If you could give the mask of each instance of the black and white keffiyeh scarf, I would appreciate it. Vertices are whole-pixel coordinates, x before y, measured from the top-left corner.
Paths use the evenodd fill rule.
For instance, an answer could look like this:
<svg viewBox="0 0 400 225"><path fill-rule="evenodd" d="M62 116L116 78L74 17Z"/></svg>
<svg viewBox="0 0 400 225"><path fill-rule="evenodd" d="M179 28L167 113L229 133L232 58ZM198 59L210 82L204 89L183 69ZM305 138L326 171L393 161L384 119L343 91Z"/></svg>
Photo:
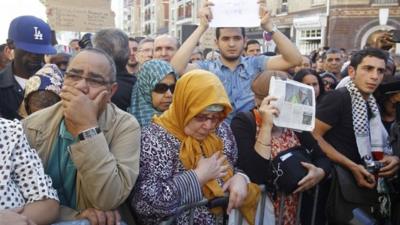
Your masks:
<svg viewBox="0 0 400 225"><path fill-rule="evenodd" d="M386 154L392 155L392 151L388 141L389 136L383 125L381 121L380 113L374 97L370 95L367 100L364 99L358 89L352 81L351 81L345 85L351 96L352 108L352 114L354 131L359 154L363 160L367 163L373 161L371 151L382 151ZM371 119L369 121L368 114L368 107L369 107L372 113Z"/></svg>

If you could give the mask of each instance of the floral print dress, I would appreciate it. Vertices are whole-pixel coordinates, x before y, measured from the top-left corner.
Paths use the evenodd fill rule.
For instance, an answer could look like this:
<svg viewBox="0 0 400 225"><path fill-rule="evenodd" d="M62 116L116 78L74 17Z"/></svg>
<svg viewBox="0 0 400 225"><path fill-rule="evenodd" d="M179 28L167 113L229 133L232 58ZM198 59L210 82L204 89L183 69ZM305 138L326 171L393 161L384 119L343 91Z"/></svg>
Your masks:
<svg viewBox="0 0 400 225"><path fill-rule="evenodd" d="M293 130L288 129L284 129L281 135L276 137L273 136L271 142L271 148L272 146L271 155L273 159L280 152L293 147L300 145L300 142ZM283 219L283 225L291 225L295 224L298 203L299 201L299 194L292 194L284 196ZM276 221L276 225L279 220L280 206L282 195L278 194L276 198L273 202L274 209ZM272 200L272 195L271 198Z"/></svg>

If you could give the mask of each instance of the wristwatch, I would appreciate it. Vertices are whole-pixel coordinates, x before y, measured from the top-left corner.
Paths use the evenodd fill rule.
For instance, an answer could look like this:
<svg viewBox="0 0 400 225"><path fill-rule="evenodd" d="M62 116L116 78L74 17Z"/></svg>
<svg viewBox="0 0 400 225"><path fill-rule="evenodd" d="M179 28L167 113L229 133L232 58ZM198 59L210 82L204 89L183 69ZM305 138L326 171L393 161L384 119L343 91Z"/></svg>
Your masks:
<svg viewBox="0 0 400 225"><path fill-rule="evenodd" d="M275 23L272 23L272 27L271 30L267 30L267 32L272 36L276 31L277 33L278 29Z"/></svg>
<svg viewBox="0 0 400 225"><path fill-rule="evenodd" d="M89 139L100 133L101 133L101 131L99 127L93 127L95 128L91 128L81 132L80 134L79 132L78 138L80 141Z"/></svg>

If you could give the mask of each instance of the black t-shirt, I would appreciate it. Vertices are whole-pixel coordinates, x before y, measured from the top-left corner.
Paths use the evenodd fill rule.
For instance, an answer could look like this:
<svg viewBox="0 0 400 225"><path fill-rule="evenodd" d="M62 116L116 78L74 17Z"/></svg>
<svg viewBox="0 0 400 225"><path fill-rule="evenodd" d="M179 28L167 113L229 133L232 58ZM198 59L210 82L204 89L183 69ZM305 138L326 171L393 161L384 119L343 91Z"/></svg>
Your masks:
<svg viewBox="0 0 400 225"><path fill-rule="evenodd" d="M231 128L236 140L238 148L238 163L237 165L239 169L244 171L249 177L252 182L259 184L270 184L269 182L273 178L270 162L270 160L265 159L258 154L254 148L256 140L256 124L254 116L251 112L240 112L232 119ZM301 145L307 149L313 150L309 156L314 165L323 169L328 177L330 171L331 165L329 160L322 151L316 140L313 137L310 132L296 133L296 134L299 139Z"/></svg>
<svg viewBox="0 0 400 225"><path fill-rule="evenodd" d="M111 100L116 106L125 111L130 107L131 103L131 96L133 85L135 84L136 80L136 76L133 75L126 72L121 72L117 74L117 78L118 88L116 92L111 99Z"/></svg>
<svg viewBox="0 0 400 225"><path fill-rule="evenodd" d="M331 128L324 136L325 140L335 148L339 152L354 162L360 164L361 162L361 158L359 154L356 142L353 125L351 97L347 89L344 87L337 90L328 93L322 98L320 102L317 106L316 113L316 118L325 123L331 126Z"/></svg>

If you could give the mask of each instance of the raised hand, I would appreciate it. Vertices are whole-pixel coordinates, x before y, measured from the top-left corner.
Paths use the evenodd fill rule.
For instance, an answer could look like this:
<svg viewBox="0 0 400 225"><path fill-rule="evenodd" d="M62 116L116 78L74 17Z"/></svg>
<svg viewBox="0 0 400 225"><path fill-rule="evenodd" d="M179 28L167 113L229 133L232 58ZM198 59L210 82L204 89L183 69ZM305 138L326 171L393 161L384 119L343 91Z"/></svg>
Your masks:
<svg viewBox="0 0 400 225"><path fill-rule="evenodd" d="M273 117L278 117L279 115L279 109L270 102L275 101L278 99L275 97L271 96L267 96L262 101L258 110L261 116L263 125L266 125L272 127L273 121Z"/></svg>
<svg viewBox="0 0 400 225"><path fill-rule="evenodd" d="M200 21L200 26L203 26L204 28L208 28L209 24L209 23L212 19L213 18L212 13L210 7L214 5L212 2L206 1L204 2L202 9L201 7L198 13L198 14Z"/></svg>
<svg viewBox="0 0 400 225"><path fill-rule="evenodd" d="M260 20L260 25L263 30L267 31L271 31L273 27L273 24L271 19L271 15L269 11L266 6L266 1L264 0L259 0L258 3L260 7L259 8L259 15L261 22Z"/></svg>

